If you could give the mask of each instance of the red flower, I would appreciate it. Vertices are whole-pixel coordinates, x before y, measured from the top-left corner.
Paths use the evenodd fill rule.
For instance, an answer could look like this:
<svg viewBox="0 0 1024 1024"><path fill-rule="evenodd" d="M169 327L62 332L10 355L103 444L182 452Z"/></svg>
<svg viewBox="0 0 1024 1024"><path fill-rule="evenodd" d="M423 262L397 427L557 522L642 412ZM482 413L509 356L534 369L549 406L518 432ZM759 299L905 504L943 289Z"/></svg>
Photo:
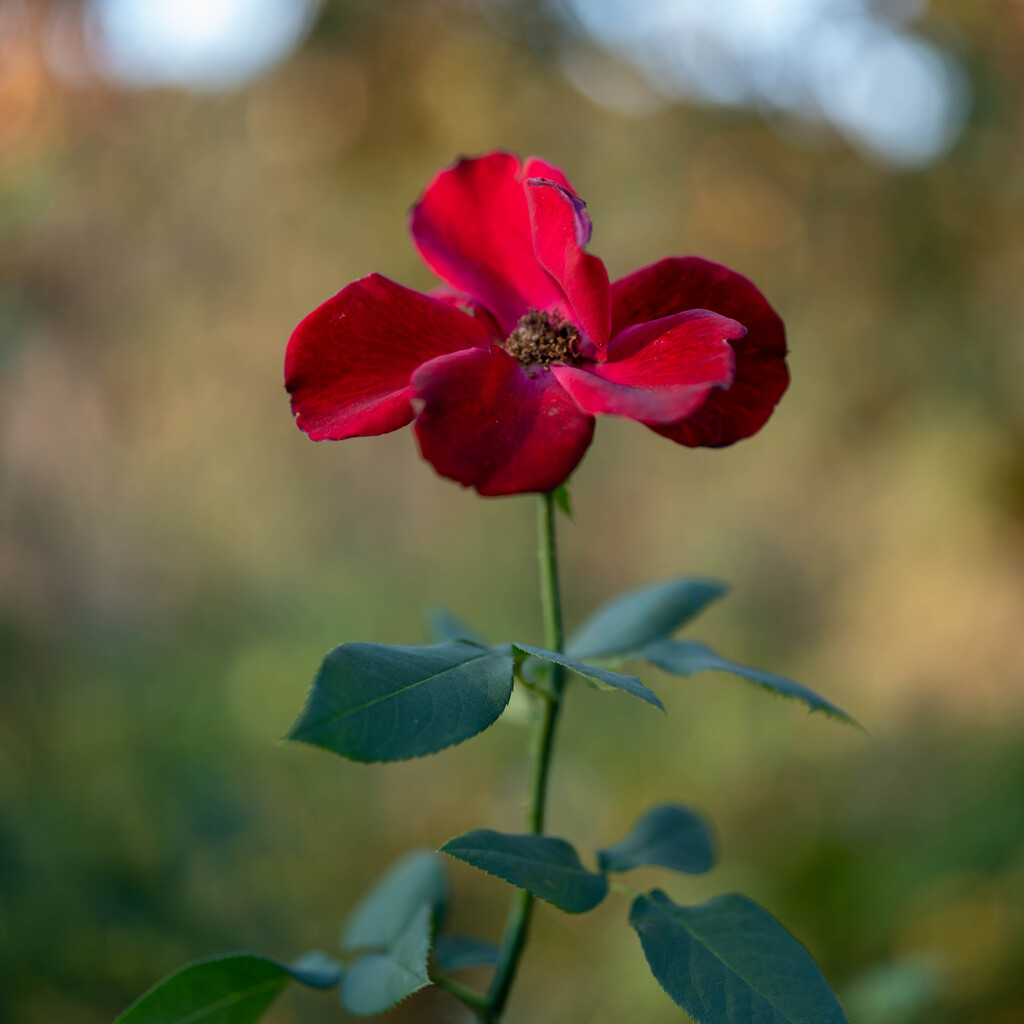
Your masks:
<svg viewBox="0 0 1024 1024"><path fill-rule="evenodd" d="M421 256L449 288L430 296L415 292L375 274L353 283L308 315L295 330L288 345L284 375L298 425L313 440L377 435L413 422L422 454L439 473L487 495L553 490L569 476L589 446L598 412L629 417L686 446L724 446L758 431L788 385L784 326L753 283L723 266L694 257L667 258L611 284L602 260L584 251L592 230L584 205L560 170L540 160L499 152L460 161L435 177L410 215L411 232Z"/></svg>

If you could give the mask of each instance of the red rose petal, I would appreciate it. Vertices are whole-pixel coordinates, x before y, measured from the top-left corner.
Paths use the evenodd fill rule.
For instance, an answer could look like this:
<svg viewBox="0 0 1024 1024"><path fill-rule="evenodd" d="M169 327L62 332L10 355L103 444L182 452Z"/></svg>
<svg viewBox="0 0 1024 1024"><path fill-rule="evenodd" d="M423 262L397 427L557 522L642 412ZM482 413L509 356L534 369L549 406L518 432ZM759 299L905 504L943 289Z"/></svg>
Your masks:
<svg viewBox="0 0 1024 1024"><path fill-rule="evenodd" d="M593 418L583 413L550 372L539 371L533 378L505 351L496 348L465 351L440 357L420 367L412 378L416 395L424 404L414 426L422 453L438 473L489 496L550 491L560 485L576 467L593 437Z"/></svg>
<svg viewBox="0 0 1024 1024"><path fill-rule="evenodd" d="M690 309L710 310L738 321L748 329L744 337L733 342L736 359L734 381L728 390L714 390L694 416L674 425L654 427L659 433L687 446L723 446L754 434L766 422L788 385L789 377L785 362L786 346L784 324L756 287L748 279L719 264L693 257L663 259L612 284L612 337L636 324Z"/></svg>
<svg viewBox="0 0 1024 1024"><path fill-rule="evenodd" d="M630 328L618 335L610 345L607 362L575 367L556 365L551 370L584 412L620 415L648 424L672 424L692 415L702 406L714 387L729 387L734 373L734 352L728 341L744 337L745 329L735 321L704 310L693 310Z"/></svg>
<svg viewBox="0 0 1024 1024"><path fill-rule="evenodd" d="M460 160L454 166L437 174L410 215L410 229L421 256L436 274L455 289L475 297L496 315L505 335L510 334L518 321L530 309L564 309L565 301L559 289L537 260L520 162L514 154L498 152L477 158Z"/></svg>
<svg viewBox="0 0 1024 1024"><path fill-rule="evenodd" d="M483 324L448 303L405 288L375 273L350 285L305 317L293 333L286 352L285 379L299 427L313 440L337 439L386 433L406 425L413 419L411 377L419 365L441 354L490 344L492 335Z"/></svg>
<svg viewBox="0 0 1024 1024"><path fill-rule="evenodd" d="M610 328L610 289L607 271L601 259L584 251L591 235L591 223L582 201L574 193L555 182L542 178L531 178L525 183L537 259L563 290L575 316L573 318L599 348L607 344Z"/></svg>

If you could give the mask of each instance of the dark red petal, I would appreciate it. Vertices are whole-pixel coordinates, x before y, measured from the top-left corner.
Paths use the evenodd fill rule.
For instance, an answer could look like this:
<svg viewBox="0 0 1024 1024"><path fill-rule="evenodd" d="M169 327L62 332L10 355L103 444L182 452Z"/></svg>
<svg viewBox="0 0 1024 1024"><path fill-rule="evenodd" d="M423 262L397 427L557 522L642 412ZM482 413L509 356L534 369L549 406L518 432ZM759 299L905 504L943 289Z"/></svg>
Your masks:
<svg viewBox="0 0 1024 1024"><path fill-rule="evenodd" d="M303 319L291 336L286 352L285 379L299 427L314 441L382 434L399 428L413 420L411 377L417 366L439 355L490 343L493 337L484 325L448 303L411 290L375 274L350 284Z"/></svg>
<svg viewBox="0 0 1024 1024"><path fill-rule="evenodd" d="M535 249L538 260L560 286L572 308L575 321L599 348L607 344L610 328L610 290L608 274L602 261L598 257L585 253L585 246L589 241L592 227L583 202L570 191L553 181L542 178L527 179L526 185Z"/></svg>
<svg viewBox="0 0 1024 1024"><path fill-rule="evenodd" d="M410 229L421 256L436 274L455 289L475 297L496 315L506 336L511 332L519 319L532 307L552 310L564 307L564 298L556 284L540 265L536 257L522 171L516 155L499 152L472 159L464 159L436 175L410 214Z"/></svg>
<svg viewBox="0 0 1024 1024"><path fill-rule="evenodd" d="M728 340L744 337L745 329L735 321L704 310L693 310L630 328L618 335L609 349L607 362L589 366L553 366L552 371L584 412L613 414L641 421L649 425L675 423L695 413L716 387L728 387L733 379L734 354Z"/></svg>
<svg viewBox="0 0 1024 1024"><path fill-rule="evenodd" d="M560 485L576 467L592 440L594 420L579 409L551 373L541 371L533 378L505 351L495 347L442 356L420 367L412 377L416 396L424 403L414 426L422 453L438 473L489 496L550 491Z"/></svg>
<svg viewBox="0 0 1024 1024"><path fill-rule="evenodd" d="M741 322L747 329L746 336L733 342L736 359L735 377L729 390L715 390L695 414L681 423L655 428L657 432L687 446L724 446L756 433L767 420L788 385L789 377L785 362L786 346L784 324L756 287L748 279L723 266L695 257L664 259L612 284L612 338L629 326L689 309L708 309Z"/></svg>

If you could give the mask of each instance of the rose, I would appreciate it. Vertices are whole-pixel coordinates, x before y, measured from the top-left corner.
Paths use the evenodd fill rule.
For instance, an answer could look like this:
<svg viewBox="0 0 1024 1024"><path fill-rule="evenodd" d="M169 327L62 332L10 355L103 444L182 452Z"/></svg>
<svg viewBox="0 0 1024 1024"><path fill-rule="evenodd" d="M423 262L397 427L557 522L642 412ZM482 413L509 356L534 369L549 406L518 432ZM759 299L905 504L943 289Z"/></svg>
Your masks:
<svg viewBox="0 0 1024 1024"><path fill-rule="evenodd" d="M585 251L592 230L585 206L560 170L538 159L498 152L460 161L434 178L410 216L410 229L422 257L447 286L433 295L420 294L375 274L349 285L306 317L290 337L284 374L298 424L314 441L382 434L414 421L421 452L439 473L487 495L553 491L575 470L592 439L596 413L634 418L662 435L688 446L724 446L758 431L788 385L784 324L751 281L727 268L696 257L667 258L610 284L603 262Z"/></svg>

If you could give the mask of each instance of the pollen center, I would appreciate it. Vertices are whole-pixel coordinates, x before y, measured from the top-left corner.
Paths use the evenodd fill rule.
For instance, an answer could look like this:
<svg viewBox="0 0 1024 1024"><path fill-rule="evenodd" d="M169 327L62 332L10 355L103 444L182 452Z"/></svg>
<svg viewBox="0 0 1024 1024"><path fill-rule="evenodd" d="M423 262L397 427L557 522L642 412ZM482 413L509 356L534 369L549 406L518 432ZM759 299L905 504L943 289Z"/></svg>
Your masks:
<svg viewBox="0 0 1024 1024"><path fill-rule="evenodd" d="M545 368L556 362L572 363L578 355L579 332L574 325L564 319L557 313L531 309L519 321L504 345L505 350L525 367L540 365Z"/></svg>

